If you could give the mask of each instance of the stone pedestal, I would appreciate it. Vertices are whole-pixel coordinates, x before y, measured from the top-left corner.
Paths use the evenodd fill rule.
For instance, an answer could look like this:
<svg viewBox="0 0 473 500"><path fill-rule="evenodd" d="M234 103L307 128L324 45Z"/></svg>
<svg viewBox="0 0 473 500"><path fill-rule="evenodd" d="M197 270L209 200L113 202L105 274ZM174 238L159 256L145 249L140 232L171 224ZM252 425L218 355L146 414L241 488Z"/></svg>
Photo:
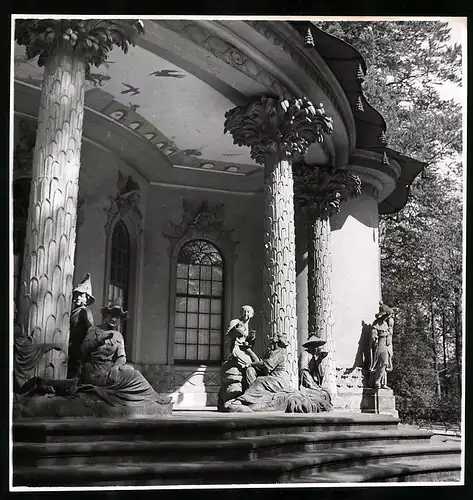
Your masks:
<svg viewBox="0 0 473 500"><path fill-rule="evenodd" d="M363 390L363 395L361 407L362 412L364 413L387 414L398 418L398 413L395 407L395 398L391 389L373 389L367 388Z"/></svg>

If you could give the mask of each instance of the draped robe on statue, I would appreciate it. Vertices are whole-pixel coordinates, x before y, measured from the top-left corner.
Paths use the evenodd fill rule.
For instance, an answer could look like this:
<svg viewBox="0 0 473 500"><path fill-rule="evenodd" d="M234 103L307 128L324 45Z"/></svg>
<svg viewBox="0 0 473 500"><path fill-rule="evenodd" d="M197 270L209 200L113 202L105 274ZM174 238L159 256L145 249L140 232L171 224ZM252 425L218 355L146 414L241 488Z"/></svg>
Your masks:
<svg viewBox="0 0 473 500"><path fill-rule="evenodd" d="M113 330L113 337L107 340L102 344L98 337L110 331L104 330L97 326L89 328L82 347L83 362L81 380L83 384L91 384L95 393L112 406L157 402L164 405L170 402L156 393L149 383L139 371L126 364L126 358L124 340L120 332ZM113 367L119 368L114 382L109 379L109 374Z"/></svg>
<svg viewBox="0 0 473 500"><path fill-rule="evenodd" d="M20 392L25 383L32 378L34 369L42 357L47 353L53 349L60 349L60 345L53 343L40 344L34 343L33 337L24 335L22 328L16 324L14 327L14 392Z"/></svg>

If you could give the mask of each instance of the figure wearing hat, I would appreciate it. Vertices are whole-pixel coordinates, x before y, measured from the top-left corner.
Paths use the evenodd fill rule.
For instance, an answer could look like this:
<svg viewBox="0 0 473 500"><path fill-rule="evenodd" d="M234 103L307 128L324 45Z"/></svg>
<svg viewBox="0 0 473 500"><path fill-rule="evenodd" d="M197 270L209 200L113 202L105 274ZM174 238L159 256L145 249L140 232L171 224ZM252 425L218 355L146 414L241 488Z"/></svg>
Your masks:
<svg viewBox="0 0 473 500"><path fill-rule="evenodd" d="M148 403L169 404L171 400L168 396L164 398L154 391L151 385L140 372L127 363L124 339L119 330L120 324L129 318L128 312L123 309L123 303L121 298L117 297L107 306L102 307L103 324L90 327L82 345L82 357L83 363L81 377L83 383L95 386L95 392L111 405L132 405L142 403Z"/></svg>
<svg viewBox="0 0 473 500"><path fill-rule="evenodd" d="M370 374L370 386L376 389L382 388L389 389L387 385L387 372L392 370L392 360L393 354L392 339L394 322L393 315L395 311L385 304L380 303L378 312L375 316L376 318L372 325L370 355L371 353Z"/></svg>
<svg viewBox="0 0 473 500"><path fill-rule="evenodd" d="M68 378L80 377L81 363L81 347L84 339L89 328L94 325L94 318L88 306L94 303L95 299L92 294L92 290L90 277L90 273L88 273L72 292L72 308L70 320L70 326L68 372Z"/></svg>
<svg viewBox="0 0 473 500"><path fill-rule="evenodd" d="M323 372L322 362L329 353L321 348L326 344L326 340L320 338L315 333L311 333L307 341L302 345L306 350L302 352L299 358L299 381L300 387L305 387L311 389L321 387L323 380L324 373Z"/></svg>

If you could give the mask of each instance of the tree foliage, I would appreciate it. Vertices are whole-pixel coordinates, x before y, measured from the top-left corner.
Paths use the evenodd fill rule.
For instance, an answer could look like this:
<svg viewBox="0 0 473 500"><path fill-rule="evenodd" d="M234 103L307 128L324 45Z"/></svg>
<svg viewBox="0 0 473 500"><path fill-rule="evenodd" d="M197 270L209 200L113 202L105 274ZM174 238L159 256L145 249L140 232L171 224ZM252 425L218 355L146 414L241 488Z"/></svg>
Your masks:
<svg viewBox="0 0 473 500"><path fill-rule="evenodd" d="M427 163L425 170L412 184L410 198L405 208L398 213L380 217L380 235L383 302L399 307L394 330L394 367L389 383L394 389L401 418L407 421L422 420L456 422L460 419L461 369L462 238L462 115L460 103L440 97L439 89L442 84L461 84L461 46L451 43L448 23L439 21L333 22L315 23L322 29L351 43L363 55L368 67L363 90L368 100L386 119L388 146L402 153Z"/></svg>

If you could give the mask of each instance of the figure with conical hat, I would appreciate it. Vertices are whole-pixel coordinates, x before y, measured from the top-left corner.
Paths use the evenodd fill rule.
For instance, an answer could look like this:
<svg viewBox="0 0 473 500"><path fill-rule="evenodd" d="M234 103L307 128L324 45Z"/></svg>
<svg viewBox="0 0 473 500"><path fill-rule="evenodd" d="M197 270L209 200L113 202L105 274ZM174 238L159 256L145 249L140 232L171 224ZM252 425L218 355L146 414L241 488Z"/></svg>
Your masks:
<svg viewBox="0 0 473 500"><path fill-rule="evenodd" d="M86 384L91 384L95 393L108 403L114 406L153 403L169 406L170 398L163 398L155 392L149 383L140 372L127 364L124 339L119 330L120 324L128 319L128 312L123 309L123 303L121 298L117 297L107 306L102 307L103 324L96 326L91 326L88 330L82 345L82 360L81 383Z"/></svg>
<svg viewBox="0 0 473 500"><path fill-rule="evenodd" d="M319 338L315 333L311 333L307 341L302 345L305 349L301 354L299 358L299 377L300 387L313 388L322 387L323 377L324 376L322 362L328 354L328 352L322 348L326 344L326 340Z"/></svg>
<svg viewBox="0 0 473 500"><path fill-rule="evenodd" d="M370 386L375 389L390 389L387 385L387 372L392 371L392 363L393 351L392 340L394 321L393 315L395 310L380 302L379 311L375 316L376 318L372 325L370 353L371 357L370 364Z"/></svg>
<svg viewBox="0 0 473 500"><path fill-rule="evenodd" d="M270 339L269 349L267 354L261 359L255 356L256 360L252 358L246 367L247 377L253 381L243 394L232 401L227 402L226 410L234 412L249 411L255 411L255 408L263 407L267 404L270 404L274 398L275 394L290 387L289 380L289 373L287 369L287 347L289 344L285 333L278 333L273 335Z"/></svg>
<svg viewBox="0 0 473 500"><path fill-rule="evenodd" d="M70 319L70 330L68 360L68 378L73 378L80 377L81 363L81 347L84 339L89 328L94 325L94 318L88 306L96 302L92 292L90 273L87 273L83 279L72 292L72 309Z"/></svg>

